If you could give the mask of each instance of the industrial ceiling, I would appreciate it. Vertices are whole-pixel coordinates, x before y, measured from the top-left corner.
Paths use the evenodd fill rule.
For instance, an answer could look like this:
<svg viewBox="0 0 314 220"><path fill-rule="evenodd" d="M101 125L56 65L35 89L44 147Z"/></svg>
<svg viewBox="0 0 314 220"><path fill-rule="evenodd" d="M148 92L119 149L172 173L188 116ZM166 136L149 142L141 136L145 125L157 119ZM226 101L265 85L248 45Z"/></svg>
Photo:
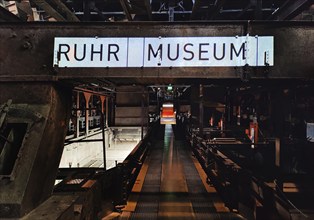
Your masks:
<svg viewBox="0 0 314 220"><path fill-rule="evenodd" d="M49 0L45 1L41 0L22 0L10 1L0 0L0 21L7 22L27 22L40 21L63 22L88 22L88 24L99 24L99 22L110 23L125 23L130 22L133 24L139 22L153 22L150 24L155 24L159 22L183 22L187 24L198 22L220 22L251 21L275 21L298 20L306 20L313 21L314 15L314 0ZM168 77L157 78L153 77L146 78L140 77L126 78L121 77L117 78L104 79L100 82L94 78L89 80L85 78L81 80L69 81L72 85L89 89L90 85L97 84L99 87L92 86L96 90L100 87L113 88L117 85L133 85L140 84L144 85L159 84L185 84L191 82L189 78L183 79ZM197 83L197 78L193 78L193 82ZM204 77L200 80L204 83Z"/></svg>
<svg viewBox="0 0 314 220"><path fill-rule="evenodd" d="M103 22L124 21L193 21L232 20L292 20L313 20L313 0L74 0L49 0L45 1L39 0L30 0L8 1L1 0L0 15L0 20L5 21L82 21L99 21Z"/></svg>

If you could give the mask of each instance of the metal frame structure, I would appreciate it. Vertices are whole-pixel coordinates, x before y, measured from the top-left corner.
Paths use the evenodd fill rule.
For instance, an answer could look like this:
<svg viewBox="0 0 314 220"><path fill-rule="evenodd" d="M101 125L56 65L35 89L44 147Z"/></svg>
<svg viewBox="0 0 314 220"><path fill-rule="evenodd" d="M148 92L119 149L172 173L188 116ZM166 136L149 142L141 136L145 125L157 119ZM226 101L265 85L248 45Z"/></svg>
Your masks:
<svg viewBox="0 0 314 220"><path fill-rule="evenodd" d="M241 79L245 75L252 79L261 79L312 78L313 60L312 53L307 53L314 50L311 38L314 34L313 23L309 22L227 22L218 22L214 23L178 23L174 24L162 23L122 23L118 25L114 23L100 24L93 23L79 24L72 23L64 24L53 23L41 24L32 24L6 23L0 24L1 32L0 44L3 49L0 53L1 57L6 57L0 61L2 72L0 78L1 82L10 81L54 81L75 79L83 81L93 79L109 79L115 83L126 78L133 78L134 82L144 80L153 84L158 79L176 79L182 83L190 78L213 79ZM204 67L188 68L77 68L65 68L51 67L54 37L97 36L115 37L124 36L138 36L142 37L157 36L221 36L235 36L248 34L252 36L259 35L267 35L274 36L275 46L275 66L271 67L218 67L208 68ZM11 60L15 60L15 65L11 65ZM293 54L293 56L285 56L285 54Z"/></svg>
<svg viewBox="0 0 314 220"><path fill-rule="evenodd" d="M190 129L186 134L190 142L190 147L206 173L209 183L214 185L216 190L220 193L227 207L231 210L238 210L242 215L248 219L289 219L294 218L307 219L313 217L313 206L310 205L313 194L313 190L309 186L313 185L313 176L300 174L290 175L286 175L280 174L279 163L280 155L277 140L271 140L255 143L252 150L252 144L238 138L206 138L198 131L194 131ZM254 166L249 167L243 163L243 156L241 152L246 152L254 151L255 148L260 148L274 156L272 157L267 157L267 162L271 167L268 171L266 177L254 171ZM288 199L288 195L298 204L296 205ZM221 132L216 130L206 131L217 134ZM238 159L234 154L242 155ZM221 131L222 134L227 131ZM268 167L265 162L264 166Z"/></svg>
<svg viewBox="0 0 314 220"><path fill-rule="evenodd" d="M314 54L309 52L314 51L313 37L314 31L313 22L277 22L236 21L232 22L192 22L172 23L166 22L84 23L0 23L0 103L5 103L14 97L10 105L9 116L6 123L24 123L23 120L29 124L20 149L23 153L16 161L16 168L12 175L2 175L0 181L1 188L0 207L1 217L20 217L35 208L51 195L52 190L60 159L65 135L71 109L71 89L78 85L89 85L74 89L86 92L90 85L94 89L91 93L109 94L111 87L96 84L100 81L106 80L118 87L122 85L140 85L141 90L136 97L139 101L136 108L141 111L141 117L135 114L136 123L140 123L142 128L142 141L127 159L109 179L117 175L120 179L115 179L120 185L114 186L119 188L117 204L125 202L132 183L139 169L148 145L143 133L145 109L145 86L153 84L190 84L190 80L195 79L194 83L204 85L215 80L234 80L238 82L272 80L279 82L283 82L288 79L313 83ZM109 37L145 37L230 36L234 37L252 35L269 35L275 37L275 67L228 67L164 68L61 68L52 65L53 55L53 45L55 37L96 37L100 36ZM64 2L55 0L44 2L37 1L37 4L48 4L45 12L59 20L77 21L76 15L64 6ZM214 1L218 4L205 7L201 1L192 1L195 7L193 12L192 5L190 11L195 14L201 10L205 9L201 19L208 17L208 9L214 20L228 1ZM129 20L145 20L145 16L149 18L149 8L146 4L143 11L130 7L135 4L141 4L148 1L128 1L132 4L124 7ZM244 8L237 12L241 18L254 11L256 18L262 17L264 12L260 1L251 1ZM164 8L170 10L166 18L175 22L176 8L181 1L167 1ZM91 15L94 10L98 16L103 13L96 4L84 8L84 17L78 17L82 20L92 20ZM279 20L287 19L296 13L287 6L289 8L278 14ZM199 120L203 122L203 94L199 91ZM121 104L120 113L124 114L135 103L126 102ZM301 8L311 1L297 1ZM152 20L156 19L152 10ZM99 192L96 183L95 188L95 192ZM256 3L253 11L252 2ZM199 131L203 131L202 123ZM87 101L90 94L86 94ZM159 12L164 15L163 9ZM126 118L121 117L120 122Z"/></svg>
<svg viewBox="0 0 314 220"><path fill-rule="evenodd" d="M90 1L84 0L77 1L67 0L51 0L47 1L33 0L28 1L23 1L23 5L28 4L27 8L23 7L21 3L16 3L19 10L18 15L25 20L24 12L31 16L29 9L32 7L47 19L51 16L54 20L61 21L117 21L121 20L128 21L178 21L201 20L232 20L236 19L243 20L288 20L292 19L306 10L313 4L313 0L281 0L277 1L269 0L249 0L245 1L209 0L130 0L122 0L118 1L112 0L103 1L99 0L94 0ZM10 17L0 16L5 20L10 21Z"/></svg>

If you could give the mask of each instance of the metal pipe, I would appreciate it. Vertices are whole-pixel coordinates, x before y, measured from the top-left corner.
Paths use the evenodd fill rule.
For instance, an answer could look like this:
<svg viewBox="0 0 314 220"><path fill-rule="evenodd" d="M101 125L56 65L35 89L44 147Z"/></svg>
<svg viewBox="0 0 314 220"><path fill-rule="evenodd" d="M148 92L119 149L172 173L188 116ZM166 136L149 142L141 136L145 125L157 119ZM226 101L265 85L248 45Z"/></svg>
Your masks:
<svg viewBox="0 0 314 220"><path fill-rule="evenodd" d="M89 110L88 112L89 105L89 101L91 96L92 95L84 92L85 102L85 109L86 107L85 112L85 135L88 136L89 130Z"/></svg>
<svg viewBox="0 0 314 220"><path fill-rule="evenodd" d="M199 89L199 96L200 100L199 107L199 131L201 136L203 136L203 125L204 113L203 98L203 86L204 85L200 84Z"/></svg>
<svg viewBox="0 0 314 220"><path fill-rule="evenodd" d="M100 142L104 140L100 139L92 139L90 140L86 139L83 139L79 140L69 140L64 143L67 144L76 143L87 142Z"/></svg>
<svg viewBox="0 0 314 220"><path fill-rule="evenodd" d="M75 127L76 131L76 137L79 137L80 133L79 132L79 114L80 98L80 94L81 93L77 92L77 96L76 105L77 108L76 113L76 129Z"/></svg>
<svg viewBox="0 0 314 220"><path fill-rule="evenodd" d="M105 113L106 117L105 119L106 121L105 124L107 129L108 127L108 120L109 106L109 98L107 97L105 101L106 101Z"/></svg>
<svg viewBox="0 0 314 220"><path fill-rule="evenodd" d="M104 118L104 114L102 111L101 116L101 121L102 135L103 151L103 158L104 166L104 170L106 170L106 153L105 138L105 123Z"/></svg>
<svg viewBox="0 0 314 220"><path fill-rule="evenodd" d="M280 138L276 138L275 141L275 165L278 167L280 167Z"/></svg>
<svg viewBox="0 0 314 220"><path fill-rule="evenodd" d="M143 127L144 129L144 99L145 97L144 92L144 88L143 86L142 93L141 108L141 140L143 140L144 134Z"/></svg>

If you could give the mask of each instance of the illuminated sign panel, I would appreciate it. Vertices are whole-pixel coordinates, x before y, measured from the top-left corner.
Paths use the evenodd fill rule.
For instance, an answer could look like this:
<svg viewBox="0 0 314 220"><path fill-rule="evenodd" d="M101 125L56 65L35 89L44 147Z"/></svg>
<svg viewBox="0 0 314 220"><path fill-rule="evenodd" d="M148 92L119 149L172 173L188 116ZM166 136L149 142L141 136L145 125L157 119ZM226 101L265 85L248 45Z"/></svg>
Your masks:
<svg viewBox="0 0 314 220"><path fill-rule="evenodd" d="M60 37L55 38L54 53L54 60L53 64L60 67L216 67L222 66L227 67L250 65L248 66L274 66L273 40L273 36L244 36L240 37L236 37L187 37L143 38L82 38L70 37L66 38Z"/></svg>

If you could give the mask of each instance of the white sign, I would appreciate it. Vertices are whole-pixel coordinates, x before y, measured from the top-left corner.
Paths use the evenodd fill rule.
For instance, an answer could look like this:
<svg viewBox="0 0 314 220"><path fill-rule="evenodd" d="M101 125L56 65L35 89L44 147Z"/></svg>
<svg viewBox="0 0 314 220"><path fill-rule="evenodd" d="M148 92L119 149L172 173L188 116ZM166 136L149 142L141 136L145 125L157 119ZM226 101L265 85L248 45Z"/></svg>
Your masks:
<svg viewBox="0 0 314 220"><path fill-rule="evenodd" d="M232 67L248 65L251 66L274 66L273 36L243 36L239 37L235 37L166 37L152 38L148 37L144 38L95 38L59 37L55 38L54 51L54 59L53 64L59 67L216 67L222 66L227 67Z"/></svg>

